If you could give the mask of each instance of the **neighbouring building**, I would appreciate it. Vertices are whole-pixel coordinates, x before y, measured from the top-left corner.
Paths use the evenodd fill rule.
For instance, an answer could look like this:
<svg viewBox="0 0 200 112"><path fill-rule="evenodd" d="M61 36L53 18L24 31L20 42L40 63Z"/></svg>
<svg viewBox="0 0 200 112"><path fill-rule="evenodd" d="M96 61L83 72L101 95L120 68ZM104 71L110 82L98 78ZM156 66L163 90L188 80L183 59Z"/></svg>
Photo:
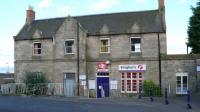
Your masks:
<svg viewBox="0 0 200 112"><path fill-rule="evenodd" d="M35 13L31 7L27 10L26 19L26 23L14 38L15 50L15 76L16 82L22 82L23 75L25 71L39 72L43 72L50 81L54 83L63 83L63 94L67 96L73 96L78 92L82 92L77 84L82 85L89 89L89 94L93 94L98 97L107 96L105 97L111 96L116 93L118 94L129 93L136 93L140 90L142 90L142 82L145 80L151 80L165 88L166 86L172 94L185 94L188 88L196 89L199 76L199 72L196 71L196 66L200 64L200 60L198 55L180 55L182 56L167 55L166 29L165 16L165 9L164 0L158 0L159 5L157 10L152 10L133 12L126 12L90 15L81 16L44 19L40 20L35 20Z"/></svg>
<svg viewBox="0 0 200 112"><path fill-rule="evenodd" d="M0 73L0 84L14 83L14 73Z"/></svg>

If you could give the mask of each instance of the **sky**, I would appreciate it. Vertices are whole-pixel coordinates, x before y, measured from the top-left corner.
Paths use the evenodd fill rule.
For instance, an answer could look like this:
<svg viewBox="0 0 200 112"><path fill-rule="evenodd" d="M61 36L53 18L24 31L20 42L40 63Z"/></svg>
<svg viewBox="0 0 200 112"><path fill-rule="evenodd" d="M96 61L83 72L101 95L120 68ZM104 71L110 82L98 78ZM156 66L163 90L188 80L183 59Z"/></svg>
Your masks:
<svg viewBox="0 0 200 112"><path fill-rule="evenodd" d="M60 17L64 17L70 15L70 16L85 15L107 13L123 12L132 11L153 10L158 8L158 0L2 0L0 6L0 15L1 13L0 20L0 73L14 72L14 45L13 36L17 35L17 34L25 23L26 13L26 9L27 11L29 5L33 6L36 13L36 19L40 19ZM167 54L186 54L187 31L188 23L189 19L192 15L191 6L195 7L198 0L165 0L165 4L167 33Z"/></svg>

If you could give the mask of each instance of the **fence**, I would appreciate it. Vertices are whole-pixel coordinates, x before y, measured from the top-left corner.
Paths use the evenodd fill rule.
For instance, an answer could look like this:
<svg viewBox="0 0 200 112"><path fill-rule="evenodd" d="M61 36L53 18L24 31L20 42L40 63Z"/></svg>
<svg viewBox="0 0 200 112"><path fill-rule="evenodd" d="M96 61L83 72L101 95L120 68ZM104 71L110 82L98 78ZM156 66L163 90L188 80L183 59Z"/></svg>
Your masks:
<svg viewBox="0 0 200 112"><path fill-rule="evenodd" d="M66 86L65 84L61 83L50 83L31 85L26 85L22 83L12 83L8 84L1 84L0 87L0 94L13 94L21 95L19 94L34 95L45 95L52 96L56 95L63 96L76 96L77 92L77 85L75 84L71 86ZM142 96L149 96L149 91L152 91L153 96L162 96L164 92L164 87L162 91L160 91L160 88L153 86L145 86L144 83L141 90L140 87L136 86L128 86L124 87L124 90L122 90L122 85L118 83L119 84L110 84L105 86L109 86L109 90L108 88L109 93L109 97L130 97L137 96L141 91ZM79 90L80 96L92 97L96 97L97 95L97 89L96 85L92 88L88 88L85 86L81 86L83 85L79 86L80 92ZM173 90L168 89L168 94L169 96L172 91ZM106 93L105 90L104 93Z"/></svg>
<svg viewBox="0 0 200 112"><path fill-rule="evenodd" d="M1 84L0 87L0 93L3 94L22 94L33 95L31 94L40 95L63 95L63 84L61 83L50 83L42 84L30 85L26 85L22 83L11 83L9 84Z"/></svg>

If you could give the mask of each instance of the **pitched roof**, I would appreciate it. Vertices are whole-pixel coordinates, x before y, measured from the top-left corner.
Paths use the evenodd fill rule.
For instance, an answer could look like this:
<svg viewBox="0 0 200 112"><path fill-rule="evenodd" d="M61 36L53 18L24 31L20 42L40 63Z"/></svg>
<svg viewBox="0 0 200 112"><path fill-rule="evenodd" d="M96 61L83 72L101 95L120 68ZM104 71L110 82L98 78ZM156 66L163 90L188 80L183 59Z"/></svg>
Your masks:
<svg viewBox="0 0 200 112"><path fill-rule="evenodd" d="M162 17L159 12L158 10L150 10L150 11L130 12L117 13L105 14L89 15L72 17L75 19L80 23L85 30L87 30L89 35L100 35L100 31L103 26L106 25L109 29L109 34L114 34L135 33L146 33L161 32L165 32L165 26L164 28L165 23L162 21ZM51 19L37 20L33 21L30 25L26 24L24 26L18 34L14 39L17 40L31 39L33 34L37 30L41 31L42 38L52 38L52 34L56 32L65 20L67 18L65 17L61 18L55 18ZM136 30L138 31L133 31L134 28L138 29Z"/></svg>

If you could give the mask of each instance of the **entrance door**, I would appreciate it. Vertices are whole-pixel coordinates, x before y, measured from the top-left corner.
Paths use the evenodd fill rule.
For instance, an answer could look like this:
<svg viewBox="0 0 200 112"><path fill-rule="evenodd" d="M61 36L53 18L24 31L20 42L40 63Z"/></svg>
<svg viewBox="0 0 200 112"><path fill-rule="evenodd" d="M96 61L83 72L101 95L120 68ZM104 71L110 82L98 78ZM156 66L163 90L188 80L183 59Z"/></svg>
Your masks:
<svg viewBox="0 0 200 112"><path fill-rule="evenodd" d="M188 73L177 73L176 76L176 94L187 94L188 86Z"/></svg>
<svg viewBox="0 0 200 112"><path fill-rule="evenodd" d="M75 73L65 73L67 74L63 74L65 75L64 78L64 95L68 97L72 97L75 96Z"/></svg>
<svg viewBox="0 0 200 112"><path fill-rule="evenodd" d="M97 77L97 98L108 97L109 97L109 77Z"/></svg>

